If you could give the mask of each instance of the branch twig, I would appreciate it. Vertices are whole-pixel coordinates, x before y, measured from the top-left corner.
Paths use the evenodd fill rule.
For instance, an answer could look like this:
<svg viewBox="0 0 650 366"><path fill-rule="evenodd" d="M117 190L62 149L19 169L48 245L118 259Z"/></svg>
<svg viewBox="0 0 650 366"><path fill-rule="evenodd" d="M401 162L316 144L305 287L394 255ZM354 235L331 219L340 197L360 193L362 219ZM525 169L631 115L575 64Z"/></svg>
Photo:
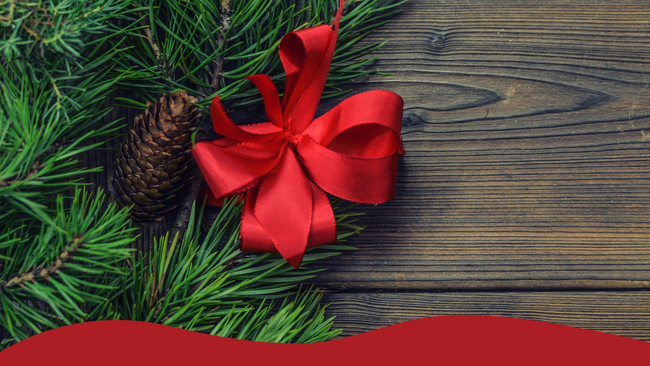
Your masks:
<svg viewBox="0 0 650 366"><path fill-rule="evenodd" d="M149 27L145 28L144 29L146 37L146 38L155 54L156 58L160 63L160 52L158 47L154 39L153 40L153 35Z"/></svg>
<svg viewBox="0 0 650 366"><path fill-rule="evenodd" d="M172 230L172 238L178 234L181 240L191 213L192 204L199 199L199 192L203 181L203 177L199 169L195 167L194 179L191 182L186 194L181 202ZM221 80L225 58L223 52L226 35L230 25L230 20L229 16L230 12L230 0L221 0L221 18L222 26L217 39L217 48L222 50L216 60L212 76L212 94L216 93L219 89L219 85ZM212 127L211 123L202 123L196 136L196 142L201 141L206 139L210 132Z"/></svg>
<svg viewBox="0 0 650 366"><path fill-rule="evenodd" d="M71 255L77 251L79 247L83 245L82 241L83 237L78 237L73 240L47 268L39 267L32 270L21 273L7 281L0 283L0 289L11 288L17 286L21 286L26 282L34 282L39 279L43 279L48 280L51 274L54 274L65 265L66 262L73 257Z"/></svg>
<svg viewBox="0 0 650 366"><path fill-rule="evenodd" d="M214 61L215 65L212 76L212 92L215 93L219 90L219 85L222 76L224 59L223 46L224 45L226 32L228 31L230 24L230 19L228 18L228 14L230 11L229 4L230 0L221 0L222 11L221 9L222 22L220 31L217 36L217 46L222 50L216 60Z"/></svg>
<svg viewBox="0 0 650 366"><path fill-rule="evenodd" d="M161 57L160 56L160 49L157 44L155 37L151 31L151 25L147 19L144 16L140 22L144 27L145 37L149 44L157 59L159 68L165 73L165 68ZM138 16L140 16L140 12L137 12ZM135 3L131 5L135 7Z"/></svg>

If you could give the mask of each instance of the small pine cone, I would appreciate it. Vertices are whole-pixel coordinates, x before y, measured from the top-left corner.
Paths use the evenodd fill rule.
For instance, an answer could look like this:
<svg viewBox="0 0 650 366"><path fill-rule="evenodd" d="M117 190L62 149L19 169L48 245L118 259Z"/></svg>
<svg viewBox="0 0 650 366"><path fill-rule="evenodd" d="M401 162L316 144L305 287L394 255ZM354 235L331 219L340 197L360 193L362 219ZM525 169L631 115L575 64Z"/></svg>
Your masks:
<svg viewBox="0 0 650 366"><path fill-rule="evenodd" d="M147 111L134 118L134 128L130 130L121 147L121 153L114 167L115 174L112 182L115 189L117 201L123 206L132 206L130 213L136 221L161 221L167 213L176 208L184 187L193 178L195 167L193 163L190 149L192 132L196 130L201 114L200 110L192 104L197 102L196 98L188 95L186 91L179 91L172 94L164 94L156 104L147 102Z"/></svg>

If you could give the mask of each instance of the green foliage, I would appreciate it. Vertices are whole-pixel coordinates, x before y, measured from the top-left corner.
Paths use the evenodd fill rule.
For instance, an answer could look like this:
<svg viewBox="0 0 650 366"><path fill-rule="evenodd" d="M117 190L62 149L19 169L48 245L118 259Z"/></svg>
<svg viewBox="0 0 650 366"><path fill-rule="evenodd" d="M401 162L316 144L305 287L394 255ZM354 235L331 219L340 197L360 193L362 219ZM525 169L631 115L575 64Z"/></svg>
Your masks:
<svg viewBox="0 0 650 366"><path fill-rule="evenodd" d="M81 2L60 0L56 1L3 1L1 5L0 28L3 37L0 43L0 111L0 222L4 222L7 230L13 227L32 224L40 225L39 220L52 224L49 215L53 212L57 193L69 192L78 185L81 174L102 169L98 167L84 169L79 167L74 157L80 153L97 147L102 143L82 145L87 139L96 138L103 140L119 127L118 121L94 128L110 110L103 106L120 77L115 71L115 54L121 50L116 42L112 48L107 47L106 39L96 37L104 32L114 37L119 34L109 32L110 27L106 19L118 18L127 1L98 0Z"/></svg>
<svg viewBox="0 0 650 366"><path fill-rule="evenodd" d="M300 1L278 0L235 0L216 2L175 0L157 1L137 0L128 22L124 22L127 36L123 43L134 49L130 52L120 53L122 64L127 76L123 85L132 89L145 100L152 100L156 94L178 88L183 88L200 99L199 105L208 106L214 96L219 94L222 100L231 99L239 107L258 102L259 93L243 77L262 73L270 75L279 87L283 86L285 76L277 51L281 39L286 32L331 22L338 4L338 0L304 0ZM346 2L336 49L324 96L333 96L341 93L340 86L376 71L366 67L373 59L364 57L384 44L377 43L356 47L361 39L376 27L385 23L400 3L393 0L359 0Z"/></svg>
<svg viewBox="0 0 650 366"><path fill-rule="evenodd" d="M127 245L133 241L126 209L119 209L111 203L105 211L101 209L105 197L100 190L95 199L77 188L69 208L65 207L63 197L58 195L56 215L50 218L51 224L43 222L39 231L32 235L26 232L28 227L18 227L0 236L0 272L0 327L5 328L12 340L22 340L30 335L29 331L38 333L44 330L87 320L89 309L107 302L102 293L119 289L116 285L106 285L107 281L116 280L124 275L123 261L131 255ZM42 301L47 307L38 306L37 301Z"/></svg>
<svg viewBox="0 0 650 366"><path fill-rule="evenodd" d="M221 212L206 234L199 229L203 214L194 212L183 238L158 238L150 255L134 258L128 248L133 239L127 211L106 204L102 191L92 197L81 190L83 174L103 169L99 167L81 168L77 161L78 154L98 147L119 129L121 121L99 124L110 111L105 103L117 87L133 90L143 100L155 100L160 93L182 88L199 97L201 106L206 108L217 93L234 107L245 108L260 101L259 93L241 78L265 72L281 87L285 77L276 51L285 32L330 22L338 0L212 0L0 0L0 335L5 334L0 349L36 333L72 323L104 319L129 319L154 322L206 333L252 340L280 342L309 342L326 340L338 333L331 330L331 319L325 319L317 292L290 293L301 282L318 272L307 267L316 261L350 248L331 244L306 253L300 271L293 270L278 254L245 255L238 250L240 206L230 203ZM341 85L378 71L368 69L373 59L365 57L383 44L360 44L361 39L395 12L398 0L347 0L336 50L324 97L342 94ZM335 209L340 240L359 231L348 208ZM125 100L132 106L143 107L138 101ZM268 301L281 298L280 305Z"/></svg>
<svg viewBox="0 0 650 366"><path fill-rule="evenodd" d="M278 254L245 254L239 250L239 237L241 206L232 201L225 204L208 231L203 236L200 230L202 215L193 211L183 239L175 238L169 244L169 238L165 236L156 242L150 257L137 259L131 267L131 276L123 279L121 293L110 304L114 312L107 317L159 323L194 331L251 340L264 340L281 342L298 341L304 342L327 339L336 333L330 332L331 320L324 320L323 309L318 307L319 296L313 293L304 293L291 302L286 299L289 291L301 282L314 276L319 270L310 270L308 266L318 260L338 254L349 247L330 245L322 247L305 255L300 269L296 271ZM362 230L353 224L354 219L343 209L337 209L340 236L344 237ZM274 305L266 300L274 298L286 298L276 312L272 311Z"/></svg>
<svg viewBox="0 0 650 366"><path fill-rule="evenodd" d="M86 52L89 36L104 34L107 27L106 21L113 18L130 3L124 0L94 0L90 1L58 0L45 1L41 0L1 0L0 5L0 51L6 59L28 58L34 61L38 60L49 64L60 62L66 56L81 56ZM49 66L48 70L55 69Z"/></svg>
<svg viewBox="0 0 650 366"><path fill-rule="evenodd" d="M0 103L0 194L0 222L9 223L16 219L23 224L31 221L31 217L50 223L48 214L56 193L67 192L79 183L79 174L101 170L101 166L88 169L79 168L74 157L79 153L98 147L101 143L81 145L84 140L94 137L106 136L118 128L117 122L106 124L95 129L87 128L100 120L109 110L102 107L103 99L107 97L111 85L111 81L102 81L100 76L86 76L65 98L59 99L47 79L26 78L11 80L10 74L25 73L29 71L22 68L26 64L12 63L7 71L0 69L0 76L5 82L0 85L2 92Z"/></svg>
<svg viewBox="0 0 650 366"><path fill-rule="evenodd" d="M312 277L319 271L307 268L311 263L352 248L340 245L329 245L308 251L298 272L277 254L245 254L239 250L239 230L242 205L227 201L206 233L200 231L203 213L193 210L184 239L164 237L157 240L150 256L131 257L127 246L133 240L126 210L117 210L113 203L103 213L100 209L103 199L101 192L96 200L77 189L70 208L66 210L60 198L54 227L43 223L39 235L31 242L24 242L19 232L4 234L0 239L0 254L4 258L21 258L21 261L4 262L0 284L0 324L8 333L0 348L46 330L77 322L111 319L133 320L158 323L204 333L242 339L275 342L314 342L329 339L340 332L331 330L332 319L324 319L324 308L319 306L320 295L312 290L293 295L290 291L301 282ZM336 207L335 213L340 240L361 230L354 222L355 214L349 214L349 207ZM278 307L268 299L284 298Z"/></svg>

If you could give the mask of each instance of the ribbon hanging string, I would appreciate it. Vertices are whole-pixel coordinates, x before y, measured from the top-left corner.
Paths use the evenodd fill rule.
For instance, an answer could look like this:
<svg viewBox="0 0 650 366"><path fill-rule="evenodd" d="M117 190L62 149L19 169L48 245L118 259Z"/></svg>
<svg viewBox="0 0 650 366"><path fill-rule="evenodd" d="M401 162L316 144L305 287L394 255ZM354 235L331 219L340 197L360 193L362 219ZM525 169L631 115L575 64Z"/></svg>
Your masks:
<svg viewBox="0 0 650 366"><path fill-rule="evenodd" d="M211 103L211 116L215 131L225 137L210 141L198 142L192 152L209 186L214 198L218 199L245 192L241 231L241 249L245 251L274 252L281 254L294 268L298 268L306 249L336 241L336 221L326 192L349 201L374 204L388 201L394 197L398 158L404 153L400 138L403 102L397 94L387 91L375 90L355 95L345 100L321 117L314 118L325 84L334 52L343 2L341 0L333 28L322 25L286 34L279 45L280 58L287 75L282 102L275 86L266 74L247 77L260 90L269 122L238 126L228 117L217 96Z"/></svg>

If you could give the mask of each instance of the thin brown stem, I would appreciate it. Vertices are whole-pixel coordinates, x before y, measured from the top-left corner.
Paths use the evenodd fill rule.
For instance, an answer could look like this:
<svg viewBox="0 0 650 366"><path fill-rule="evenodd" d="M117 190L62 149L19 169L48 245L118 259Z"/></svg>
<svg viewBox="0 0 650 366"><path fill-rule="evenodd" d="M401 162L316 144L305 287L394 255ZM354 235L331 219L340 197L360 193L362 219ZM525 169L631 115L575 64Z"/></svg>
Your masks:
<svg viewBox="0 0 650 366"><path fill-rule="evenodd" d="M178 235L181 241L190 216L193 203L197 200L203 179L199 169L195 167L195 175L188 188L186 193L181 202L172 230L172 237ZM197 205L201 204L197 201Z"/></svg>
<svg viewBox="0 0 650 366"><path fill-rule="evenodd" d="M56 274L65 264L68 260L72 259L72 255L83 245L82 241L83 237L78 237L73 240L55 259L48 267L40 267L19 274L7 281L0 282L0 289L8 289L17 286L23 286L24 283L29 282L33 283L37 280L43 279L48 281L52 274Z"/></svg>
<svg viewBox="0 0 650 366"><path fill-rule="evenodd" d="M346 0L343 5L342 12L342 14L346 12L349 7L354 3L354 0ZM334 25L335 17L334 15L330 20L328 24L330 27Z"/></svg>
<svg viewBox="0 0 650 366"><path fill-rule="evenodd" d="M159 315L163 305L165 302L165 298L167 295L169 291L169 287L164 293L160 299L159 299L153 314L152 319L157 319L158 315ZM154 305L151 302L149 308L150 308Z"/></svg>
<svg viewBox="0 0 650 366"><path fill-rule="evenodd" d="M27 173L16 177L13 179L6 178L4 179L0 179L0 187L7 187L15 184L19 184L30 179L40 171L44 166L41 162L45 156L55 153L68 146L72 142L69 138L64 140L56 143L45 151L39 154L33 162L31 167Z"/></svg>
<svg viewBox="0 0 650 366"><path fill-rule="evenodd" d="M221 0L221 17L222 21L221 28L217 36L217 47L222 50L217 58L214 62L214 67L212 75L212 93L216 93L220 89L219 85L222 77L224 60L224 54L223 52L226 34L230 26L230 20L228 16L230 12L230 8L229 6L230 0Z"/></svg>
<svg viewBox="0 0 650 366"><path fill-rule="evenodd" d="M165 68L161 57L160 56L160 49L157 43L154 35L151 31L151 26L145 16L139 23L144 26L144 31L145 35L144 38L146 38L151 48L155 55L158 62L158 65L163 72L165 72ZM138 16L142 15L137 11ZM131 5L135 7L135 3Z"/></svg>
<svg viewBox="0 0 650 366"><path fill-rule="evenodd" d="M145 33L145 37L150 45L158 61L160 62L160 53L159 48L157 44L154 39L153 35L149 27L145 28L144 29Z"/></svg>
<svg viewBox="0 0 650 366"><path fill-rule="evenodd" d="M179 208L172 230L172 237L178 234L181 241L191 213L191 209L194 202L197 201L197 205L201 203L198 202L200 189L203 182L203 177L199 169L195 167L194 179L192 180L188 189L179 206ZM217 48L223 50L215 61L212 77L212 94L216 93L220 88L219 87L222 75L224 62L225 58L223 54L224 44L226 41L226 33L230 26L230 20L229 16L230 12L230 0L221 0L221 12L222 26L217 39ZM196 136L196 141L200 141L205 140L211 131L212 125L209 123L202 123Z"/></svg>
<svg viewBox="0 0 650 366"><path fill-rule="evenodd" d="M21 22L21 27L26 31L33 37L39 41L42 42L44 41L40 36L33 31L27 27L22 23Z"/></svg>

